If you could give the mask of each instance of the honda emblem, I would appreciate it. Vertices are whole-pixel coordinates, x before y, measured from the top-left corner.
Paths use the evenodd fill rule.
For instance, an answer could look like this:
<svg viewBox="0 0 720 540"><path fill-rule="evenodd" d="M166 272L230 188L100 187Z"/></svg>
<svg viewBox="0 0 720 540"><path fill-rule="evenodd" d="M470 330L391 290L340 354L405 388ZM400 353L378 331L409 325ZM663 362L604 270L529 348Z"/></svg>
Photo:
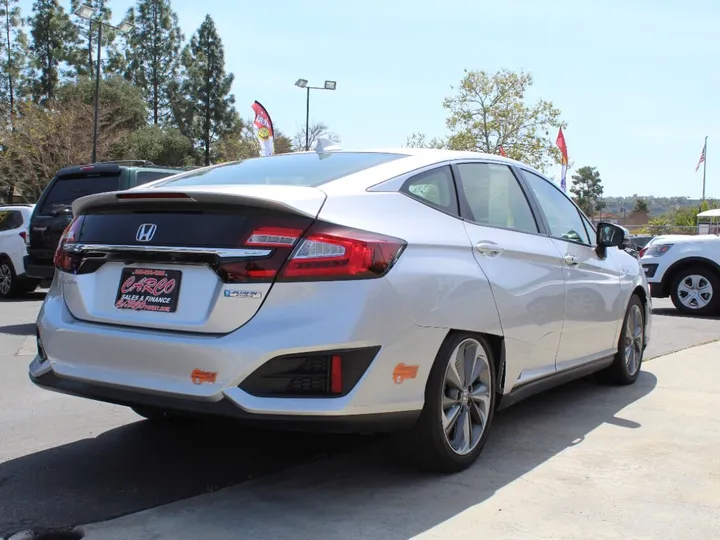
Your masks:
<svg viewBox="0 0 720 540"><path fill-rule="evenodd" d="M151 223L141 224L138 229L136 235L136 240L139 242L148 242L152 240L155 234L157 229L157 225Z"/></svg>

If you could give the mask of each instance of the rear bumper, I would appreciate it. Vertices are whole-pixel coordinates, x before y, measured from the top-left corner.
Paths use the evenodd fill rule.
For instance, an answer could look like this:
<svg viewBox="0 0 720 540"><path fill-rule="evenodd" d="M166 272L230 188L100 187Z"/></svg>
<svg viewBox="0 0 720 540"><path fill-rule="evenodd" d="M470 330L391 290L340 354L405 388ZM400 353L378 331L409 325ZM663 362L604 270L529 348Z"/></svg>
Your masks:
<svg viewBox="0 0 720 540"><path fill-rule="evenodd" d="M226 398L215 401L195 401L151 394L145 394L130 390L62 378L50 371L36 377L31 374L29 379L39 387L65 394L123 406L145 406L194 415L229 417L250 425L269 428L278 428L291 430L348 433L377 432L410 429L418 419L420 411L407 411L390 413L362 414L347 416L302 416L254 414L245 411Z"/></svg>
<svg viewBox="0 0 720 540"><path fill-rule="evenodd" d="M41 263L31 256L29 255L24 257L25 272L27 277L36 279L53 280L55 269L52 263Z"/></svg>
<svg viewBox="0 0 720 540"><path fill-rule="evenodd" d="M48 359L42 363L38 357L30 365L30 378L44 388L97 400L126 405L149 405L247 419L279 420L282 426L292 418L300 424L347 425L354 431L357 424L395 424L398 417L416 417L423 406L426 381L438 350L447 334L448 329L418 326L384 280L367 280L363 282L327 282L319 284L276 284L259 312L245 325L227 335L196 334L114 326L77 320L69 311L61 292L62 280L54 280L38 317L38 331ZM347 394L338 396L304 397L282 396L266 397L250 394L244 383L262 366L279 357L360 348L380 348L376 356ZM416 378L397 381L393 372L399 363L418 367ZM193 382L192 375L197 369L217 375L204 383ZM321 305L313 305L309 298L315 295L322 297Z"/></svg>

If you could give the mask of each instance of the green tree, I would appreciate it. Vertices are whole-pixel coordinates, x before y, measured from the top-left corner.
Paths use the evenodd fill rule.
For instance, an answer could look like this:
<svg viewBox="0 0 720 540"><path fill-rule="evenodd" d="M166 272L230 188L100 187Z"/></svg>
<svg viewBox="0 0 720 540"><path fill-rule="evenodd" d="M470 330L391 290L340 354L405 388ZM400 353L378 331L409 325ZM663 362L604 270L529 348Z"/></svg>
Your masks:
<svg viewBox="0 0 720 540"><path fill-rule="evenodd" d="M105 78L100 85L100 111L106 110L106 129L116 129L133 131L145 125L147 121L147 107L139 89L119 76ZM95 87L95 81L88 77L84 77L75 82L68 82L58 87L57 92L57 101L64 103L71 103L80 102L90 106L94 105ZM90 134L92 130L90 125L85 128Z"/></svg>
<svg viewBox="0 0 720 540"><path fill-rule="evenodd" d="M31 58L32 95L36 102L43 102L53 99L62 76L61 67L65 62L71 62L74 57L74 48L78 41L78 29L71 21L58 0L35 0L32 10L33 14L28 20L30 28L31 39L29 47Z"/></svg>
<svg viewBox="0 0 720 540"><path fill-rule="evenodd" d="M127 79L140 88L149 106L152 124L165 123L170 117L171 109L170 105L173 98L174 84L178 76L180 52L184 37L179 27L177 14L171 9L171 0L139 0L136 8L131 8L127 20L135 25L127 40L125 55Z"/></svg>
<svg viewBox="0 0 720 540"><path fill-rule="evenodd" d="M447 142L438 138L434 138L428 141L423 133L413 133L406 141L405 146L411 148L420 148L443 149L447 148Z"/></svg>
<svg viewBox="0 0 720 540"><path fill-rule="evenodd" d="M520 160L541 170L553 163L560 163L560 153L555 144L555 136L559 127L567 127L560 119L561 112L550 101L542 100L532 103L526 102L526 93L533 83L532 75L521 71L517 73L504 69L492 74L482 71L467 71L454 96L444 99L444 106L449 112L447 126L452 131L447 144L450 149L467 150L498 154L501 146L509 157Z"/></svg>
<svg viewBox="0 0 720 540"><path fill-rule="evenodd" d="M192 142L176 128L149 125L132 132L114 149L114 153L118 159L141 159L148 160L158 165L177 167L191 164L193 155Z"/></svg>
<svg viewBox="0 0 720 540"><path fill-rule="evenodd" d="M181 131L192 140L195 147L202 155L202 162L206 165L211 164L212 145L224 136L236 130L239 118L234 106L235 98L230 92L234 78L232 74L225 74L224 48L212 18L208 14L200 27L184 50L182 60L184 76L173 104L173 116Z"/></svg>
<svg viewBox="0 0 720 540"><path fill-rule="evenodd" d="M635 202L634 209L633 207L633 212L640 212L647 213L649 212L649 208L648 204L646 200L641 198L637 198Z"/></svg>
<svg viewBox="0 0 720 540"><path fill-rule="evenodd" d="M0 41L0 86L0 108L5 111L11 123L14 127L15 113L15 103L22 91L24 84L23 73L26 69L27 57L27 39L23 31L23 21L20 8L17 4L20 0L0 0L0 20L3 27L2 37Z"/></svg>
<svg viewBox="0 0 720 540"><path fill-rule="evenodd" d="M576 174L572 176L573 184L570 188L570 192L576 197L576 203L588 216L592 218L595 212L603 209L605 204L601 199L603 192L602 180L599 173L595 167L584 166L578 169Z"/></svg>

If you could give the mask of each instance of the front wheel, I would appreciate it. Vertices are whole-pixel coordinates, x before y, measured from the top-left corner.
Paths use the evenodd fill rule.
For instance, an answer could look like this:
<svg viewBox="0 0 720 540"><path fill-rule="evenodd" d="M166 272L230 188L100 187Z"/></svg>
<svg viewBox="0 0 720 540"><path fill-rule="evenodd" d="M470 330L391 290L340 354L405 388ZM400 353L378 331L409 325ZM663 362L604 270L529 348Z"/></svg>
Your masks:
<svg viewBox="0 0 720 540"><path fill-rule="evenodd" d="M671 288L671 299L676 308L682 313L702 316L716 314L720 308L720 281L715 273L702 267L697 267L682 270L675 276Z"/></svg>
<svg viewBox="0 0 720 540"><path fill-rule="evenodd" d="M415 451L418 462L422 468L440 472L458 472L468 467L477 459L485 444L493 418L495 402L495 371L491 349L484 338L473 334L462 333L453 335L440 349L431 370L425 392L425 404L414 433L417 444Z"/></svg>
<svg viewBox="0 0 720 540"><path fill-rule="evenodd" d="M639 376L641 368L645 346L645 320L643 303L637 295L633 295L629 303L624 319L617 352L613 362L608 368L601 373L603 379L615 384L626 385L633 384Z"/></svg>

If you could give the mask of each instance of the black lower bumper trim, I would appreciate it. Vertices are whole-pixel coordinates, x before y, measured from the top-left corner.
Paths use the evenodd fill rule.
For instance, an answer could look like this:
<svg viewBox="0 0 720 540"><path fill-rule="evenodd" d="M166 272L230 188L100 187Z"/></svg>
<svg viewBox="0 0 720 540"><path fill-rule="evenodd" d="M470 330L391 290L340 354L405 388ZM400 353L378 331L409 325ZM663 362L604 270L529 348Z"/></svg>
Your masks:
<svg viewBox="0 0 720 540"><path fill-rule="evenodd" d="M24 261L25 271L28 277L39 279L52 279L54 276L55 269L52 263L48 264L37 264L31 256L25 256Z"/></svg>
<svg viewBox="0 0 720 540"><path fill-rule="evenodd" d="M662 283L649 283L650 289L650 293L652 298L665 298L668 296L663 289Z"/></svg>
<svg viewBox="0 0 720 540"><path fill-rule="evenodd" d="M233 418L243 423L270 429L339 433L369 433L402 430L412 428L420 415L420 411L342 416L306 416L256 414L245 411L227 399L214 402L189 400L153 394L146 394L123 389L61 378L51 371L38 377L30 376L31 381L39 387L65 394L128 407L139 406L151 407L163 410L202 416L220 416Z"/></svg>

